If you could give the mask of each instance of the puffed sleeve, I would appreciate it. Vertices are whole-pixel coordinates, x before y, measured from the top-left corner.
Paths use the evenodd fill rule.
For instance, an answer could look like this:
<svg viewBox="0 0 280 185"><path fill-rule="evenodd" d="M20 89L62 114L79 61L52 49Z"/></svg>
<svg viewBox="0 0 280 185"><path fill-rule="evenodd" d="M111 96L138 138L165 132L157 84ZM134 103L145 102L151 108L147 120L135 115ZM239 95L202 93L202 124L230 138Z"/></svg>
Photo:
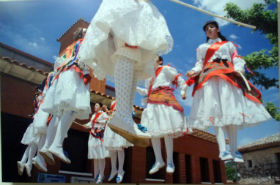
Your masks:
<svg viewBox="0 0 280 185"><path fill-rule="evenodd" d="M146 88L142 88L137 86L136 89L136 90L140 95L145 96L148 94L148 90Z"/></svg>
<svg viewBox="0 0 280 185"><path fill-rule="evenodd" d="M191 70L197 73L201 71L203 66L204 56L202 51L202 47L204 46L200 45L197 49L197 59L195 65Z"/></svg>
<svg viewBox="0 0 280 185"><path fill-rule="evenodd" d="M245 62L241 57L242 56L239 56L236 48L232 42L229 42L229 47L231 56L231 60L232 60L234 66L234 70L237 71L244 72L244 68Z"/></svg>
<svg viewBox="0 0 280 185"><path fill-rule="evenodd" d="M184 79L183 79L181 74L177 72L177 70L176 69L172 67L166 66L166 68L165 66L166 70L164 70L168 72L168 75L171 81L175 82L180 88L180 92L181 96L184 95L187 89L187 84L186 84Z"/></svg>
<svg viewBox="0 0 280 185"><path fill-rule="evenodd" d="M98 119L98 122L101 124L106 124L109 118L110 117L106 114L108 113L106 113L105 112L101 114L101 119Z"/></svg>
<svg viewBox="0 0 280 185"><path fill-rule="evenodd" d="M90 128L92 127L92 124L90 120L89 122L84 125L85 127Z"/></svg>
<svg viewBox="0 0 280 185"><path fill-rule="evenodd" d="M92 127L92 121L95 115L96 114L93 114L90 121L88 123L84 124L85 127L90 128Z"/></svg>

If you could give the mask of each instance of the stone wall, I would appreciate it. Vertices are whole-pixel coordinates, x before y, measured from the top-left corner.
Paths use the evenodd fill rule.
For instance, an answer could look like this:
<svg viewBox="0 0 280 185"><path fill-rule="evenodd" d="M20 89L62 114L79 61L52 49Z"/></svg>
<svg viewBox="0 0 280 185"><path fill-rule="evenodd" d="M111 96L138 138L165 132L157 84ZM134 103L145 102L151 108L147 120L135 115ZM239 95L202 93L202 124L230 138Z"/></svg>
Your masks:
<svg viewBox="0 0 280 185"><path fill-rule="evenodd" d="M278 158L277 160L277 153L280 153L280 147L270 147L272 148L267 148L265 149L252 151L244 153L243 152L243 157L245 162L237 165L238 171L240 175L240 183L249 184L253 183L254 184L272 184L279 180L280 174L280 162Z"/></svg>

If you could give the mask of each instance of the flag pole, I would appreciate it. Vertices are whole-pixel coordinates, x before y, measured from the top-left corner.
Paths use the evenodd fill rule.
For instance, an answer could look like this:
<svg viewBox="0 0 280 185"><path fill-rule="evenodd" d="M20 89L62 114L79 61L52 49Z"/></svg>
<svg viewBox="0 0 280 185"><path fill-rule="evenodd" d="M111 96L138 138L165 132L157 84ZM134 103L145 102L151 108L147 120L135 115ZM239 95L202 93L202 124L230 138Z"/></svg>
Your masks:
<svg viewBox="0 0 280 185"><path fill-rule="evenodd" d="M239 26L242 26L253 29L256 29L256 26L251 25L237 21L221 16L215 14L210 12L196 7L192 5L186 3L179 0L169 0L173 2L184 6L195 10L211 16L222 19L223 20L236 24Z"/></svg>

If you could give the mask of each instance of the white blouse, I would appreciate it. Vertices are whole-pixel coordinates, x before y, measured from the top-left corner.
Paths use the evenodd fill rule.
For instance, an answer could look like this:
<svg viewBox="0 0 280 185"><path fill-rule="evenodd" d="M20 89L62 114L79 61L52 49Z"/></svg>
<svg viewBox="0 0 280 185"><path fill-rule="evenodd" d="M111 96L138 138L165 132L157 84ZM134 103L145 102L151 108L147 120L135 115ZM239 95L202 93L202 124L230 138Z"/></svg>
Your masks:
<svg viewBox="0 0 280 185"><path fill-rule="evenodd" d="M212 62L213 60L217 58L226 59L230 62L233 62L233 64L235 71L237 71L244 72L244 68L245 62L242 58L238 57L231 57L235 54L234 53L238 54L236 48L232 42L228 42L224 44L214 53L214 54L210 59L208 62ZM197 60L195 65L196 66L192 68L192 71L199 72L202 70L203 65L205 56L206 56L206 53L209 47L216 42L220 42L223 41L219 38L215 39L209 39L208 42L200 45L197 50Z"/></svg>
<svg viewBox="0 0 280 185"><path fill-rule="evenodd" d="M157 88L161 86L163 87L166 86L170 87L171 86L173 81L177 75L180 75L179 74L175 68L168 66L163 66L163 68L156 78L153 83L152 90ZM185 92L187 88L187 84L186 86L185 81L182 77L183 76L179 76L178 79L178 85L180 88L180 92L182 96ZM141 88L137 87L137 92L142 95L147 95L150 82L151 82L151 78L147 80L145 84L146 89Z"/></svg>
<svg viewBox="0 0 280 185"><path fill-rule="evenodd" d="M99 123L95 123L94 126L96 128L98 128L105 127L108 119L109 118L107 114L104 112L97 118L96 122L97 122ZM90 121L86 124L85 125L86 127L91 129L92 127L92 122L95 117L96 113L95 112L92 116Z"/></svg>

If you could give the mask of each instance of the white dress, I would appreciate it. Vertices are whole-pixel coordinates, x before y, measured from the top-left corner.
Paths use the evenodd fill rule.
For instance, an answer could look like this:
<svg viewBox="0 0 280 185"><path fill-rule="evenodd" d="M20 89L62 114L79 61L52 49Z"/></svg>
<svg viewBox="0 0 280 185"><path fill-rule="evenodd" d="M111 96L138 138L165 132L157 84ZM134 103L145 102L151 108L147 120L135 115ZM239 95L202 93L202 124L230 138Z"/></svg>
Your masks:
<svg viewBox="0 0 280 185"><path fill-rule="evenodd" d="M40 108L40 102L42 101L44 94L44 90L43 93L38 96L38 101L37 106L38 106L37 110L34 114L32 123L28 126L22 138L21 143L25 145L28 145L32 143L37 144L38 144L39 140L39 135L40 133L38 129L38 124L43 122L43 121L45 117L45 112L43 112ZM48 118L49 113L46 113ZM45 126L47 122L47 120L46 119Z"/></svg>
<svg viewBox="0 0 280 185"><path fill-rule="evenodd" d="M190 116L189 123L193 128L206 129L211 126L217 126L234 125L245 126L256 124L271 119L271 117L263 105L250 100L245 97L241 89L234 86L223 79L216 77L212 77L198 90L196 92L193 98L193 102ZM232 56L236 53L236 47L230 42L225 43L214 54L209 61L210 62L217 58L226 59L233 64L235 72L236 71L244 72L245 61L241 58ZM220 38L213 40L209 39L207 43L200 45L197 51L197 61L194 68L192 70L196 72L200 72L203 66L204 58L209 47L216 42L221 42Z"/></svg>
<svg viewBox="0 0 280 185"><path fill-rule="evenodd" d="M104 159L108 157L109 157L109 153L107 149L106 148L105 149L104 142L97 138L92 136L93 135L89 134L88 147L88 159ZM103 112L97 119L96 122L99 122L94 124L94 128L104 129L106 130L107 129L106 124L107 119L108 121L108 116L107 114ZM86 127L91 129L92 127L92 122L96 114L97 113L93 114L91 120L85 125ZM105 128L106 126L106 129Z"/></svg>
<svg viewBox="0 0 280 185"><path fill-rule="evenodd" d="M79 73L75 71L76 70L71 68L67 70L60 73L58 78L55 79L46 96L44 104L42 106L43 110L57 116L61 115L65 112L69 112L74 111L75 113L75 118L80 119L88 119L91 112L90 99L89 82L86 86L84 83L83 78L81 78ZM58 58L56 62L63 62L62 58ZM85 69L83 69L84 74L89 72ZM56 66L60 66L57 63Z"/></svg>
<svg viewBox="0 0 280 185"><path fill-rule="evenodd" d="M27 128L21 140L21 143L25 145L28 145L32 143L33 141L34 143L34 136L35 138L34 133L34 125L32 122Z"/></svg>
<svg viewBox="0 0 280 185"><path fill-rule="evenodd" d="M175 137L181 136L186 130L188 128L186 118L183 111L182 112L170 106L162 104L156 104L148 102L146 107L142 113L141 120L141 124L147 128L147 132L151 134L152 137L162 137L168 135ZM156 89L160 87L172 87L172 82L178 74L176 69L165 65L161 71L155 79L152 86L152 90ZM180 75L178 78L178 85L181 89L180 94L185 93L187 87L183 79ZM144 89L137 87L138 92L143 95L148 95L148 88ZM149 81L146 86L150 83L150 79Z"/></svg>
<svg viewBox="0 0 280 185"><path fill-rule="evenodd" d="M53 79L53 72L51 72L48 76L41 96L39 96L39 101L40 103L38 105L38 110L34 116L33 122L34 126L34 134L37 135L46 134L47 128L47 122L50 114L49 113L42 110L42 106L44 103L45 97L49 89Z"/></svg>
<svg viewBox="0 0 280 185"><path fill-rule="evenodd" d="M128 141L124 138L118 134L112 131L110 127L106 127L104 135L104 146L109 150L122 150L123 148L127 148L133 146L133 144Z"/></svg>
<svg viewBox="0 0 280 185"><path fill-rule="evenodd" d="M114 61L117 56L123 56L136 62L135 69L136 69L142 72L137 74L137 78L140 80L152 76L154 61L158 53L162 54L167 53L173 48L173 40L164 18L158 10L150 1L148 2L141 0L103 0L98 10L92 20L85 36L84 42L79 51L79 62L85 63L92 68L95 76L99 79L103 79L107 75L113 76L114 72ZM131 46L138 46L138 49L133 49L125 46L126 43Z"/></svg>

